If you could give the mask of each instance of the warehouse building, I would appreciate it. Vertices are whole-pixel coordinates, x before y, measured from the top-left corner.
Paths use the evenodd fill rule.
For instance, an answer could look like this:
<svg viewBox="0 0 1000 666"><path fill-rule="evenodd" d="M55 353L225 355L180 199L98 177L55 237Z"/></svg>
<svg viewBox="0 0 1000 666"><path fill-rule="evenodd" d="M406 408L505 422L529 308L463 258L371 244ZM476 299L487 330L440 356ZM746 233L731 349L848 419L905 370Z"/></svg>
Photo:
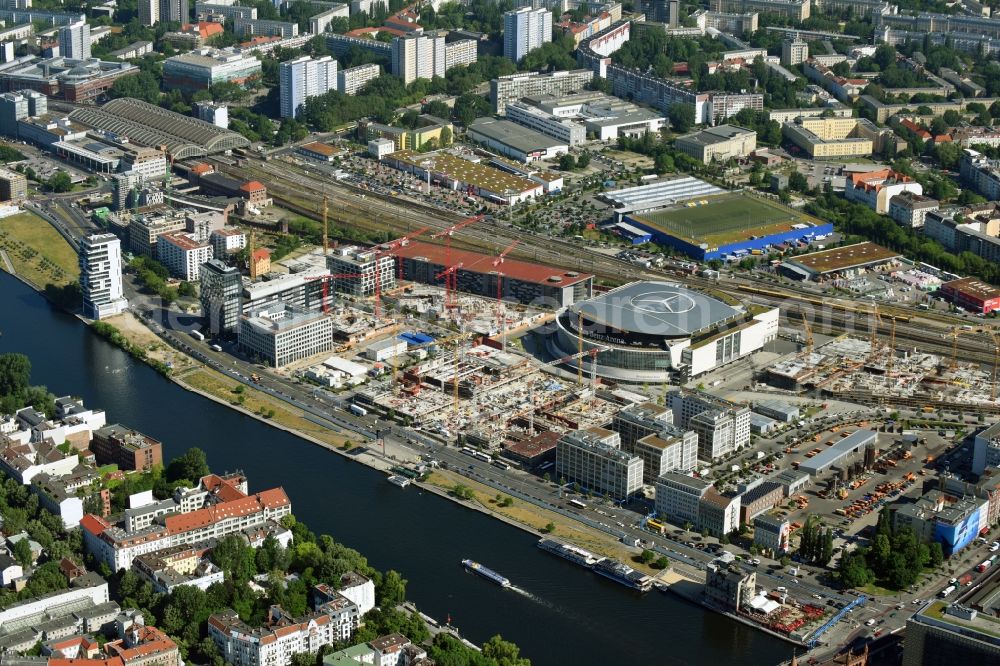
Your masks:
<svg viewBox="0 0 1000 666"><path fill-rule="evenodd" d="M482 162L442 152L436 153L420 153L404 150L391 153L382 159L387 165L450 189L477 195L505 205L514 205L543 195L545 188L541 183L490 166Z"/></svg>
<svg viewBox="0 0 1000 666"><path fill-rule="evenodd" d="M592 296L593 275L560 269L507 257L499 267L493 265L494 258L488 255L452 248L449 255L444 247L412 240L395 252L402 266L403 279L427 284L444 285L444 277L436 277L450 265L462 265L456 272L456 284L459 291L495 298L497 294L497 283L500 279L503 299L557 310Z"/></svg>
<svg viewBox="0 0 1000 666"><path fill-rule="evenodd" d="M524 162L529 162L540 159L550 159L569 152L569 142L555 139L539 132L519 125L510 121L484 117L476 119L468 128L468 138L506 156Z"/></svg>
<svg viewBox="0 0 1000 666"><path fill-rule="evenodd" d="M941 285L940 292L946 296L958 307L977 313L988 314L996 310L1000 310L1000 288L983 282L975 278L968 277L947 282Z"/></svg>
<svg viewBox="0 0 1000 666"><path fill-rule="evenodd" d="M804 460L799 466L799 471L807 473L813 476L817 476L834 465L844 462L853 455L865 447L876 442L877 436L873 430L860 429L830 446L812 458Z"/></svg>
<svg viewBox="0 0 1000 666"><path fill-rule="evenodd" d="M901 258L899 254L868 241L796 256L784 260L781 267L782 272L794 278L818 280L834 276L850 276L860 271L894 262Z"/></svg>

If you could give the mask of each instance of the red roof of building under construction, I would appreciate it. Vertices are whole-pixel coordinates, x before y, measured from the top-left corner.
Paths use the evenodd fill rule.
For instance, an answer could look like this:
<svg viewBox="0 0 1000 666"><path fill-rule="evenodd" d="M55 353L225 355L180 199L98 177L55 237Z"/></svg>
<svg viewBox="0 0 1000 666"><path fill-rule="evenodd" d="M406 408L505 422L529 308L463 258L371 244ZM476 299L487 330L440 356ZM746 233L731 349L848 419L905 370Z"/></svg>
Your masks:
<svg viewBox="0 0 1000 666"><path fill-rule="evenodd" d="M547 285L553 287L565 287L593 277L592 275L509 258L504 259L502 265L493 266L494 256L452 248L449 257L445 247L417 241L412 241L395 251L398 256L411 259L423 259L428 262L444 268L450 265L462 264L462 270L483 273L502 272L506 278Z"/></svg>

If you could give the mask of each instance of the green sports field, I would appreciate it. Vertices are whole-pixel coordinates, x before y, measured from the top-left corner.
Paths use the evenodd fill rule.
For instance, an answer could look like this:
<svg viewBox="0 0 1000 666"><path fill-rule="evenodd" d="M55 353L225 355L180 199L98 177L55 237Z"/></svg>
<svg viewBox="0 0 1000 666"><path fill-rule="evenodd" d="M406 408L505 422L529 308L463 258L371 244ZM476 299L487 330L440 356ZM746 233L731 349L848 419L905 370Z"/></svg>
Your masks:
<svg viewBox="0 0 1000 666"><path fill-rule="evenodd" d="M738 193L733 193L693 200L694 207L683 203L667 209L636 215L636 220L678 238L694 243L717 247L749 239L753 236L765 236L790 230L795 223L816 224L816 219L775 202Z"/></svg>

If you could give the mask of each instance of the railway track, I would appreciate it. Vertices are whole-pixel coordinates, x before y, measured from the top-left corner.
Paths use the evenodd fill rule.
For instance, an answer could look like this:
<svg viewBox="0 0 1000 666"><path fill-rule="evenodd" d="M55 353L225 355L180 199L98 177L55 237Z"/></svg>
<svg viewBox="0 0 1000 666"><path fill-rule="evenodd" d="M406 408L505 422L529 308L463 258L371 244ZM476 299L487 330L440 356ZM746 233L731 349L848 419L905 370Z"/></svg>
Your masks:
<svg viewBox="0 0 1000 666"><path fill-rule="evenodd" d="M781 308L787 321L791 322L805 314L819 330L869 334L872 316L868 305L824 297L808 291L782 286L782 291L736 281L725 283L671 271L639 268L630 263L559 238L537 237L519 229L495 224L488 226L470 225L451 241L455 247L498 251L514 240L523 241L512 256L593 274L598 278L614 283L646 279L671 279L696 287L712 289L744 298L751 293L756 300ZM328 197L330 218L335 224L360 227L370 231L409 232L425 226L439 232L462 220L461 216L410 199L397 203L392 197L341 182L330 183L315 177L303 168L290 162L268 162L247 158L240 167L225 160L207 158L219 171L240 177L250 174L266 182L272 196L280 205L301 216L319 221L322 217L319 203L324 195ZM921 350L951 358L952 342L947 334L957 321L936 313L919 313L895 306L880 306L881 323L876 322L876 334L884 339L891 334L892 319L896 321L895 335L898 341L917 343ZM984 336L967 335L959 337L956 350L959 360L993 364L993 342ZM308 205L311 194L317 205Z"/></svg>

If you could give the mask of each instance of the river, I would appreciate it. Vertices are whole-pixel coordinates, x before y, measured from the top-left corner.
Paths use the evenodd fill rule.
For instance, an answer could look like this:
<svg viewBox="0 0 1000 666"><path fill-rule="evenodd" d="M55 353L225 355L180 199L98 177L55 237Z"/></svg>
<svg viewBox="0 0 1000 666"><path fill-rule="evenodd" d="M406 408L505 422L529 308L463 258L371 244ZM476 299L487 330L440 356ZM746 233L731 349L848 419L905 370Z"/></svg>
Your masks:
<svg viewBox="0 0 1000 666"><path fill-rule="evenodd" d="M315 530L361 551L379 569L395 568L408 580L408 596L427 614L442 620L448 615L467 638L479 644L497 632L518 643L535 665L687 664L772 665L790 656L790 645L657 590L642 596L537 549L532 535L412 486L404 490L387 483L382 474L183 389L90 332L79 320L50 308L44 298L4 272L0 275L0 352L24 352L32 359L32 383L47 385L54 393L81 396L88 406L106 409L109 422L120 422L163 441L165 459L196 445L204 450L214 471L241 469L248 475L251 491L282 485L292 500L294 514ZM462 570L461 559L470 557L504 574L525 593L504 590Z"/></svg>

